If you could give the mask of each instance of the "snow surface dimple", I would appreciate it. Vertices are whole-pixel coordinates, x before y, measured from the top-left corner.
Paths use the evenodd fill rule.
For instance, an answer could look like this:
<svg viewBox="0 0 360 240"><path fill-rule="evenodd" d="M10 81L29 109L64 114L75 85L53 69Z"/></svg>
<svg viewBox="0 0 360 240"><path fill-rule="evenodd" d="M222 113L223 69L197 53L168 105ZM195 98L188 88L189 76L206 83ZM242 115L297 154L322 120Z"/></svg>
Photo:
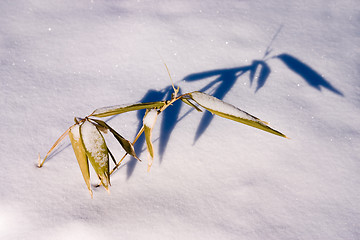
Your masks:
<svg viewBox="0 0 360 240"><path fill-rule="evenodd" d="M254 121L258 121L259 120L255 118L247 113L236 107L228 103L224 102L223 101L212 96L201 92L195 92L191 93L192 98L199 104L204 107L209 109L212 110L233 116L237 117Z"/></svg>
<svg viewBox="0 0 360 240"><path fill-rule="evenodd" d="M90 153L96 163L101 167L107 166L106 165L108 161L108 156L106 153L106 145L104 140L102 136L94 125L88 121L85 121L82 125L80 129L81 129L81 134L84 145L85 148L88 153Z"/></svg>
<svg viewBox="0 0 360 240"><path fill-rule="evenodd" d="M152 128L156 121L157 117L158 113L157 115L157 110L155 109L151 109L146 115L143 120L144 125L150 128Z"/></svg>

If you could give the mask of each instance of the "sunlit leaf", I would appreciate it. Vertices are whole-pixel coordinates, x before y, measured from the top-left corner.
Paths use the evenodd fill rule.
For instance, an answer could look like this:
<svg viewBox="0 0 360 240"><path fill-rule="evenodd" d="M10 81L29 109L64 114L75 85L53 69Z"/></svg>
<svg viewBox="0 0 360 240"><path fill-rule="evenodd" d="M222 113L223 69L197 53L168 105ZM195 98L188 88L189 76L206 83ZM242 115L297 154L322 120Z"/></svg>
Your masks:
<svg viewBox="0 0 360 240"><path fill-rule="evenodd" d="M236 107L219 99L207 94L200 92L196 92L188 93L190 97L201 106L212 113L225 118L245 124L268 132L282 137L286 137L285 135L278 131L268 126L267 123L259 119Z"/></svg>
<svg viewBox="0 0 360 240"><path fill-rule="evenodd" d="M182 101L188 105L194 108L199 112L202 112L202 110L196 106L196 105L189 101L189 99L185 98L181 98Z"/></svg>
<svg viewBox="0 0 360 240"><path fill-rule="evenodd" d="M145 115L143 120L145 137L147 148L149 154L148 170L149 171L152 165L153 160L154 156L153 146L151 140L152 131L155 124L157 118L158 112L156 109L150 109Z"/></svg>
<svg viewBox="0 0 360 240"><path fill-rule="evenodd" d="M109 158L108 149L105 142L104 138L94 124L93 124L87 120L80 126L80 134L84 147L86 154L88 158L99 178L102 184L107 190L110 183L109 166Z"/></svg>
<svg viewBox="0 0 360 240"><path fill-rule="evenodd" d="M105 134L107 134L109 129L95 122L96 123L92 122L96 127L99 131Z"/></svg>
<svg viewBox="0 0 360 240"><path fill-rule="evenodd" d="M86 184L92 198L92 192L90 184L90 180L89 165L84 146L82 140L80 136L80 129L78 123L70 128L69 137L76 157L81 171Z"/></svg>
<svg viewBox="0 0 360 240"><path fill-rule="evenodd" d="M107 124L103 121L96 119L92 119L90 120L95 122L100 126L104 128L109 130L114 136L118 141L126 152L130 155L137 159L137 160L141 161L136 155L134 147L132 143L123 137Z"/></svg>
<svg viewBox="0 0 360 240"><path fill-rule="evenodd" d="M157 108L161 107L165 105L165 101L159 101L157 102L139 103L131 104L119 105L107 107L100 108L95 110L90 116L101 117L105 117L119 114L124 113L130 111L139 110L144 109Z"/></svg>

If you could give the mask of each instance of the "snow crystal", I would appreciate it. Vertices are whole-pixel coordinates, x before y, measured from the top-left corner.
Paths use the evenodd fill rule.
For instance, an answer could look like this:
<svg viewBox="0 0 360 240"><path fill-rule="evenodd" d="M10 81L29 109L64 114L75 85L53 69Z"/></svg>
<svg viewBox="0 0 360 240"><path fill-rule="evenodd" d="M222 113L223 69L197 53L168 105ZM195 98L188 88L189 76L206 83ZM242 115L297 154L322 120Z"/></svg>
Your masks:
<svg viewBox="0 0 360 240"><path fill-rule="evenodd" d="M88 121L85 121L81 126L80 130L81 130L82 139L86 150L87 152L91 153L92 157L93 157L95 162L101 167L107 166L106 165L108 161L108 156L104 150L105 142L102 136L94 125Z"/></svg>
<svg viewBox="0 0 360 240"><path fill-rule="evenodd" d="M200 92L195 92L191 93L192 98L199 104L204 107L214 111L221 112L225 114L237 117L254 121L258 121L256 118L236 107L219 99L207 94Z"/></svg>

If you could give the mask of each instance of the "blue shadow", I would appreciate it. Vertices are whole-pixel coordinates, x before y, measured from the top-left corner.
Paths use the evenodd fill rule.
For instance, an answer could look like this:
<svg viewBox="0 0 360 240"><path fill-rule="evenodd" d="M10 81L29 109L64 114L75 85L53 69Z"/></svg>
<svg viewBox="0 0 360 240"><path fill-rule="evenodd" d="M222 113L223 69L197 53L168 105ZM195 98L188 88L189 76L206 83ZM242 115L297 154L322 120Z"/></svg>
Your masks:
<svg viewBox="0 0 360 240"><path fill-rule="evenodd" d="M340 91L333 86L312 68L289 54L282 54L269 58L266 61L265 58L271 52L267 50L267 54L265 55L263 60L255 60L249 65L235 68L211 70L198 73L194 73L187 76L182 80L188 82L192 82L214 77L217 79L211 81L199 91L203 92L213 88L213 93L210 94L222 100L234 85L238 78L247 72L249 73L250 88L256 81L256 86L255 93L257 93L260 89L264 87L271 73L271 69L268 63L268 61L275 58L279 59L291 70L300 76L312 87L320 91L321 87L325 88L338 95L345 96ZM203 116L196 132L194 142L196 142L209 126L213 118L212 114L206 111Z"/></svg>
<svg viewBox="0 0 360 240"><path fill-rule="evenodd" d="M215 97L222 100L225 96L231 89L239 77L248 71L250 71L255 67L251 65L249 66L240 67L234 68L213 70L189 75L184 78L184 81L190 82L205 79L211 77L218 77L209 83L199 91L203 92L208 90L217 84L218 84L212 94ZM203 115L196 132L194 142L196 142L199 138L206 130L210 124L213 118L213 116L210 112L206 111Z"/></svg>
<svg viewBox="0 0 360 240"><path fill-rule="evenodd" d="M320 91L321 91L321 87L325 88L332 92L341 96L344 96L342 92L341 92L330 84L329 82L313 69L309 66L296 58L288 54L284 53L274 57L280 59L288 68L300 76L312 87Z"/></svg>
<svg viewBox="0 0 360 240"><path fill-rule="evenodd" d="M172 105L167 108L162 114L162 119L160 131L159 146L159 151L160 161L161 161L172 132L174 129L177 122L180 111L182 105L179 100ZM167 100L171 99L171 95L173 92L172 86L169 86L159 91L155 90L149 90L145 95L139 102L151 102L158 101ZM127 179L129 179L133 173L138 161L135 158L131 157L130 161L126 164L127 168ZM145 144L145 137L143 133L134 145L135 151L139 156L143 149ZM143 118L145 114L146 110L139 110L137 113L137 117L139 121L137 132L139 132L143 125ZM180 90L178 94L181 94Z"/></svg>
<svg viewBox="0 0 360 240"><path fill-rule="evenodd" d="M148 102L161 101L167 93L165 91L149 90L140 101L141 102ZM138 160L132 157L131 157L127 164L126 163L127 169L127 179L129 179L133 173L134 170L137 164ZM140 157L140 154L143 148L144 142L145 144L145 138L143 133L134 145L135 152L137 153L138 157ZM137 112L137 117L139 121L139 123L137 129L136 134L139 132L143 125L143 121L142 121L145 114L146 110L140 110L138 111ZM135 135L134 139L137 136Z"/></svg>

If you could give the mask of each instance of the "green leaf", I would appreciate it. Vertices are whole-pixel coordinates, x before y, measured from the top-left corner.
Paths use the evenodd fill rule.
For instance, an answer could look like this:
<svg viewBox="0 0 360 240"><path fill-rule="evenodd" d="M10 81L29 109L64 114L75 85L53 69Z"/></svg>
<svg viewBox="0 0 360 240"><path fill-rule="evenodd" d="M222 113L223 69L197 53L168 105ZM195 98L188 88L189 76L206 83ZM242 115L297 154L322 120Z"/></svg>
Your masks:
<svg viewBox="0 0 360 240"><path fill-rule="evenodd" d="M126 152L130 155L137 159L137 160L141 161L136 155L134 147L132 143L123 137L107 124L104 121L96 119L90 119L90 120L95 122L100 126L104 128L109 130L114 136L118 141Z"/></svg>
<svg viewBox="0 0 360 240"><path fill-rule="evenodd" d="M80 125L76 124L70 128L69 135L70 140L76 157L81 171L86 184L89 191L91 195L92 198L93 196L90 184L90 180L89 165L88 161L84 147L82 140L80 136L80 131L79 126Z"/></svg>
<svg viewBox="0 0 360 240"><path fill-rule="evenodd" d="M157 118L158 112L156 109L149 109L151 110L147 111L145 115L143 120L145 137L147 148L149 154L148 163L148 170L149 172L152 165L154 156L153 146L151 140L152 131L155 124Z"/></svg>
<svg viewBox="0 0 360 240"><path fill-rule="evenodd" d="M196 91L196 92L189 93L190 98L196 102L201 106L212 113L225 118L238 122L254 127L273 134L286 138L286 136L280 132L268 126L267 123L230 104L223 101L210 95L200 92Z"/></svg>
<svg viewBox="0 0 360 240"><path fill-rule="evenodd" d="M80 126L80 135L84 146L85 152L88 158L99 178L102 184L107 191L110 183L109 166L109 158L108 149L105 142L104 138L94 124L93 124L87 120Z"/></svg>
<svg viewBox="0 0 360 240"><path fill-rule="evenodd" d="M165 101L160 101L156 102L140 103L131 104L119 105L107 107L100 108L95 110L90 116L101 117L105 117L119 114L124 113L130 111L145 109L157 108L161 107L165 105Z"/></svg>

